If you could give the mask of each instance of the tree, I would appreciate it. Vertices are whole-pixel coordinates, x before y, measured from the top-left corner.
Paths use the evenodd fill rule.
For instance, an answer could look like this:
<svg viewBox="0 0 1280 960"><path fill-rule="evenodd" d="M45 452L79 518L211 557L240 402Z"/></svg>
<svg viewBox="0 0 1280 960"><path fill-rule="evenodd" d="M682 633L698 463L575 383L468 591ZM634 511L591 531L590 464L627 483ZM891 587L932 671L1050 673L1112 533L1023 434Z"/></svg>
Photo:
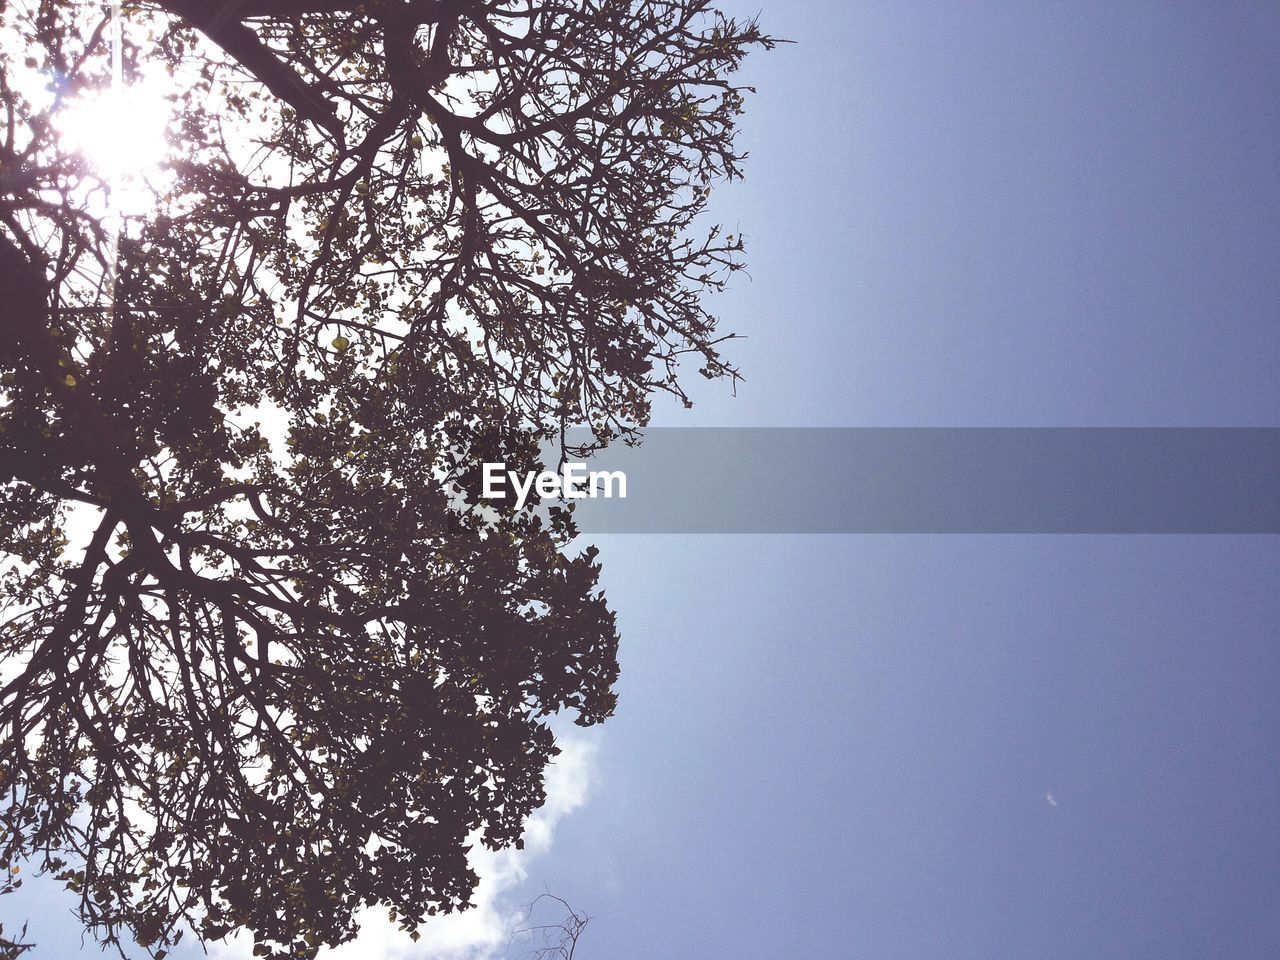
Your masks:
<svg viewBox="0 0 1280 960"><path fill-rule="evenodd" d="M545 892L534 900L525 912L523 922L513 932L509 948L520 942L528 947L524 955L531 960L574 960L578 944L591 918L574 910L565 899ZM557 904L565 913L564 918L557 922L547 923L535 922L535 915L539 907L545 901Z"/></svg>
<svg viewBox="0 0 1280 960"><path fill-rule="evenodd" d="M27 929L25 923L18 933L18 939L10 939L5 933L4 925L0 922L0 960L15 960L33 948L34 944L25 941ZM4 876L0 876L0 894L9 893L21 886L22 881L6 866L4 870Z"/></svg>
<svg viewBox="0 0 1280 960"><path fill-rule="evenodd" d="M355 936L357 909L381 904L410 931L431 914L466 907L475 879L465 857L471 835L494 848L518 843L525 818L543 801L542 768L557 752L546 718L563 709L590 725L613 712L617 635L592 549L571 556L571 512L482 514L474 509L481 460L537 463L539 444L571 425L589 424L599 445L644 426L656 393L686 398L677 373L688 356L708 378L734 377L703 299L741 265L742 238L696 224L714 181L739 175L733 128L747 90L730 79L748 49L773 45L754 23L730 20L701 0L157 0L127 7L113 68L111 12L82 2L1 3L0 103L0 324L0 589L3 593L0 787L9 799L0 851L6 863L32 862L78 892L80 918L106 944L132 936L159 955L189 927L206 940L247 928L261 956L306 956ZM67 135L67 111L109 88L164 92L170 151L145 180L146 212L122 206L120 180Z"/></svg>

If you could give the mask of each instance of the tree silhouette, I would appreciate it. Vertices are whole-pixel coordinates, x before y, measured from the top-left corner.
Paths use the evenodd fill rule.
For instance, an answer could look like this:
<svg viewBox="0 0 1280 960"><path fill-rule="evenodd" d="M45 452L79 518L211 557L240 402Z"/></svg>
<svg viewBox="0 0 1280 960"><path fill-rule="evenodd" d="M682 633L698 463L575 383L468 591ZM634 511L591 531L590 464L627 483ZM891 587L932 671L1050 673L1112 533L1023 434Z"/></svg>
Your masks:
<svg viewBox="0 0 1280 960"><path fill-rule="evenodd" d="M644 425L656 393L684 396L677 369L691 356L705 377L734 377L703 299L740 266L741 238L696 223L714 181L739 175L733 128L746 91L730 79L748 49L773 45L752 22L734 22L699 0L162 0L126 6L113 79L111 11L85 2L0 3L0 483L0 598L2 859L53 873L78 895L79 916L99 939L118 946L132 936L159 956L188 928L206 940L247 928L260 956L306 956L355 936L357 909L378 904L411 931L430 914L466 907L474 884L466 844L518 845L524 819L543 802L542 768L557 752L546 718L566 708L585 726L613 712L617 638L592 549L571 557L572 515L475 511L475 472L483 459L536 464L540 442L583 423L602 444ZM70 108L114 84L167 97L169 155L132 179L146 211L126 209L118 176L103 173L93 145L72 149L64 122Z"/></svg>
<svg viewBox="0 0 1280 960"><path fill-rule="evenodd" d="M508 946L510 950L518 942L528 947L523 954L528 960L574 960L578 944L591 918L574 910L566 900L545 892L535 899L525 911L523 920L513 932ZM566 915L561 921L548 923L536 922L535 914L544 901L559 905Z"/></svg>
<svg viewBox="0 0 1280 960"><path fill-rule="evenodd" d="M25 941L27 929L25 923L18 932L17 939L11 939L5 932L4 924L0 922L0 960L15 960L34 948L34 944ZM0 876L0 895L11 892L21 886L22 882L12 870L9 865L5 863L0 869L4 874Z"/></svg>

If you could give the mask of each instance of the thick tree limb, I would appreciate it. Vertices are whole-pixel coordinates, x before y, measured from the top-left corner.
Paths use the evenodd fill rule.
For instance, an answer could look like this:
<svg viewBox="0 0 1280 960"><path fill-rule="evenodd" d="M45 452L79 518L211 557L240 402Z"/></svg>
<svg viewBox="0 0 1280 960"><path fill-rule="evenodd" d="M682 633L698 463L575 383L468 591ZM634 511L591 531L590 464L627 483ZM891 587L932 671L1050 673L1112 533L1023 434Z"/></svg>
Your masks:
<svg viewBox="0 0 1280 960"><path fill-rule="evenodd" d="M233 17L240 15L239 4L232 2L221 6L200 0L162 0L161 7L183 19L214 41L243 68L255 76L271 93L297 110L299 115L331 133L341 143L344 138L344 129L331 104L313 89L291 68L287 65L249 28Z"/></svg>

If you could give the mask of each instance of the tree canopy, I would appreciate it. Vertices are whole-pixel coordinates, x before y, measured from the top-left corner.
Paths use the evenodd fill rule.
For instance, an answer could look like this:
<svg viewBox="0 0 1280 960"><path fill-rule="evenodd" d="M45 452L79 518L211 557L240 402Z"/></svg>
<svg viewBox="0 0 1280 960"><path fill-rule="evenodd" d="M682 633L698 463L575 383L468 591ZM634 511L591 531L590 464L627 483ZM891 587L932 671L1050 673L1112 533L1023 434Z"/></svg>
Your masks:
<svg viewBox="0 0 1280 960"><path fill-rule="evenodd" d="M53 873L77 894L82 921L107 944L136 939L159 956L187 928L206 940L247 928L261 956L306 956L355 936L357 910L378 904L411 931L431 914L465 907L474 885L467 844L518 845L525 819L543 800L542 770L557 752L547 718L564 709L591 725L613 712L618 638L592 549L572 554L572 512L477 512L473 474L482 459L535 462L540 443L568 426L589 425L600 444L644 426L656 394L687 400L680 381L687 359L707 378L736 378L704 300L741 266L742 239L701 221L713 183L740 174L734 131L746 90L732 76L749 49L773 44L754 23L729 20L703 0L171 0L105 8L81 2L0 0L0 620L0 787L7 799L0 856ZM152 169L126 171L142 206L125 205L122 179L94 151L129 151L131 143L77 144L68 125L74 105L132 90L157 92L165 105L167 150Z"/></svg>

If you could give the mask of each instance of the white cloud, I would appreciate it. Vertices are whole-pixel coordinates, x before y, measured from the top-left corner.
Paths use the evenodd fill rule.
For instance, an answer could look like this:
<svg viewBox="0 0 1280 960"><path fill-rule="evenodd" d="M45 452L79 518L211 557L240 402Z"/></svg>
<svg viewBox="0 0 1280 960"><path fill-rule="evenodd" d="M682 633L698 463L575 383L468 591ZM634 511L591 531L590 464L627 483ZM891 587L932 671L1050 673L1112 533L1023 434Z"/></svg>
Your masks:
<svg viewBox="0 0 1280 960"><path fill-rule="evenodd" d="M598 744L579 735L558 737L561 753L546 771L546 804L527 821L523 849L493 852L476 843L471 850L471 862L480 879L470 910L437 917L420 928L421 937L417 944L388 919L386 909L368 910L360 918L361 932L355 941L321 955L328 960L492 960L507 946L515 930L525 918L509 895L526 879L528 861L550 850L557 824L585 802L593 773ZM250 960L252 943L247 936L233 942L210 945L211 960Z"/></svg>

